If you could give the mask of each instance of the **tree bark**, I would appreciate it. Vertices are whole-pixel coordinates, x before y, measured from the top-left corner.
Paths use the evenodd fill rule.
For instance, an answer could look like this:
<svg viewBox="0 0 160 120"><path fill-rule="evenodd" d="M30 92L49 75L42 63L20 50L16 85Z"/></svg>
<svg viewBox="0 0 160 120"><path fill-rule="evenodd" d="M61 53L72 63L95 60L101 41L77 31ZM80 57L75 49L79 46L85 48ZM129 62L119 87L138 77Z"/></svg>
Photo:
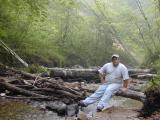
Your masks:
<svg viewBox="0 0 160 120"><path fill-rule="evenodd" d="M94 78L98 78L97 73L98 75L98 70L94 69L71 69L57 68L49 68L50 72L50 77L54 77L69 78L89 78L87 79Z"/></svg>

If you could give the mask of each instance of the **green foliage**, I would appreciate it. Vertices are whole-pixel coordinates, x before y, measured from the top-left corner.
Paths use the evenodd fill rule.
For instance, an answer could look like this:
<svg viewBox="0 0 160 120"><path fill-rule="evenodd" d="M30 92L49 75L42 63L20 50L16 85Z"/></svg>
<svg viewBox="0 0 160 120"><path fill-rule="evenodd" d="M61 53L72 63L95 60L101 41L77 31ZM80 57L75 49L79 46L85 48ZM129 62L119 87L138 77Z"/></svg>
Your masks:
<svg viewBox="0 0 160 120"><path fill-rule="evenodd" d="M160 51L158 48L156 52L155 50L154 53L147 52L146 56L145 57L144 63L141 65L154 68L157 72L157 74L160 74Z"/></svg>
<svg viewBox="0 0 160 120"><path fill-rule="evenodd" d="M157 76L147 84L146 85L144 88L145 92L158 90L160 87L160 76Z"/></svg>
<svg viewBox="0 0 160 120"><path fill-rule="evenodd" d="M30 64L41 64L47 66L69 66L75 64L80 64L84 66L101 65L105 63L110 61L110 56L114 53L118 53L121 57L123 62L134 65L141 61L144 55L145 51L145 45L143 45L143 40L139 34L139 31L135 23L143 28L143 33L145 37L147 44L150 44L149 40L148 31L146 31L146 24L143 24L144 20L141 15L142 14L137 13L137 9L136 6L131 6L134 4L129 4L128 1L134 1L132 0L124 0L123 2L120 0L111 0L108 2L105 0L97 0L89 1L85 0L81 1L77 0L19 0L11 0L3 1L5 0L0 0L0 38L23 59ZM17 66L17 62L14 57L13 57L2 48L0 46L0 61L8 64ZM152 31L159 31L155 24ZM121 46L121 48L112 45L115 43ZM159 22L158 17L155 21Z"/></svg>
<svg viewBox="0 0 160 120"><path fill-rule="evenodd" d="M160 59L154 62L156 63L153 64L153 68L158 72L156 73L160 75Z"/></svg>
<svg viewBox="0 0 160 120"><path fill-rule="evenodd" d="M46 67L38 65L39 64L32 64L30 65L29 66L29 67L23 69L23 70L28 72L31 73L38 73L47 72L48 71Z"/></svg>

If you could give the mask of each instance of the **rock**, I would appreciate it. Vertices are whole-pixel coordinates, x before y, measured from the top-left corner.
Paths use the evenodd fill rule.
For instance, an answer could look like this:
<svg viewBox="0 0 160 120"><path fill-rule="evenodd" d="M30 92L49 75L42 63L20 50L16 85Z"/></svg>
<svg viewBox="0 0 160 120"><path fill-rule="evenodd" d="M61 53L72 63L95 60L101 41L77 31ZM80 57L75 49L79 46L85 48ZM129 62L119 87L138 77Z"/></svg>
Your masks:
<svg viewBox="0 0 160 120"><path fill-rule="evenodd" d="M87 115L83 112L81 110L77 116L77 120L88 120Z"/></svg>
<svg viewBox="0 0 160 120"><path fill-rule="evenodd" d="M42 72L40 76L43 77L49 77L49 73L47 72L43 72L43 74Z"/></svg>
<svg viewBox="0 0 160 120"><path fill-rule="evenodd" d="M58 115L65 115L66 113L67 108L66 104L62 103L64 102L59 101L56 101L52 102L48 102L46 106L46 109L54 111L58 113Z"/></svg>
<svg viewBox="0 0 160 120"><path fill-rule="evenodd" d="M6 93L1 93L0 96L2 97L6 96Z"/></svg>
<svg viewBox="0 0 160 120"><path fill-rule="evenodd" d="M68 105L67 108L67 115L70 117L78 114L79 109L78 104L71 104L73 105Z"/></svg>

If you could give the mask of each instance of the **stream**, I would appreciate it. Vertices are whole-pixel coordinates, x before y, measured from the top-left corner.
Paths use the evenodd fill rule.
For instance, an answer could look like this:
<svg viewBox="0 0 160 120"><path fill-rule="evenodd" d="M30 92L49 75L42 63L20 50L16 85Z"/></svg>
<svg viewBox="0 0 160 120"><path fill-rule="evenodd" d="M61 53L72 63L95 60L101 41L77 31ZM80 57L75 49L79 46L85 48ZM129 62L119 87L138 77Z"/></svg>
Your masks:
<svg viewBox="0 0 160 120"><path fill-rule="evenodd" d="M0 111L0 120L74 120L74 117L70 117L64 116L62 117L58 116L56 112L46 110L43 106L44 104L44 102L40 102L34 101L30 102L25 100L26 101L20 100L8 100L1 98ZM111 108L112 109L104 111L100 113L96 113L96 105L97 103L90 105L86 108L82 108L81 111L83 111L87 116L89 118L92 120L107 120L108 117L108 120L138 120L138 118L136 118L137 114L136 110L140 109L142 107L142 103L138 101L127 98L116 96L115 96L110 100L110 104Z"/></svg>

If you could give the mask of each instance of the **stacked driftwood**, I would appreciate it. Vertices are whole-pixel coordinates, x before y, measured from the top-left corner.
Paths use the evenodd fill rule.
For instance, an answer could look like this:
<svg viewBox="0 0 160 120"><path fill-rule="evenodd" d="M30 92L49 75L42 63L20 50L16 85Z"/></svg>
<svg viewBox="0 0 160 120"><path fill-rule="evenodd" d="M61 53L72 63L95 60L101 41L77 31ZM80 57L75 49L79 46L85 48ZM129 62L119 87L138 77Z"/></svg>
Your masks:
<svg viewBox="0 0 160 120"><path fill-rule="evenodd" d="M1 95L5 97L11 98L24 99L26 98L38 100L58 100L62 101L67 104L70 104L84 98L85 96L85 92L86 91L82 90L80 83L78 82L71 83L65 82L61 79L57 79L46 77L41 77L38 75L31 74L26 72L17 70L12 68L1 66L0 74L1 76L0 77Z"/></svg>

